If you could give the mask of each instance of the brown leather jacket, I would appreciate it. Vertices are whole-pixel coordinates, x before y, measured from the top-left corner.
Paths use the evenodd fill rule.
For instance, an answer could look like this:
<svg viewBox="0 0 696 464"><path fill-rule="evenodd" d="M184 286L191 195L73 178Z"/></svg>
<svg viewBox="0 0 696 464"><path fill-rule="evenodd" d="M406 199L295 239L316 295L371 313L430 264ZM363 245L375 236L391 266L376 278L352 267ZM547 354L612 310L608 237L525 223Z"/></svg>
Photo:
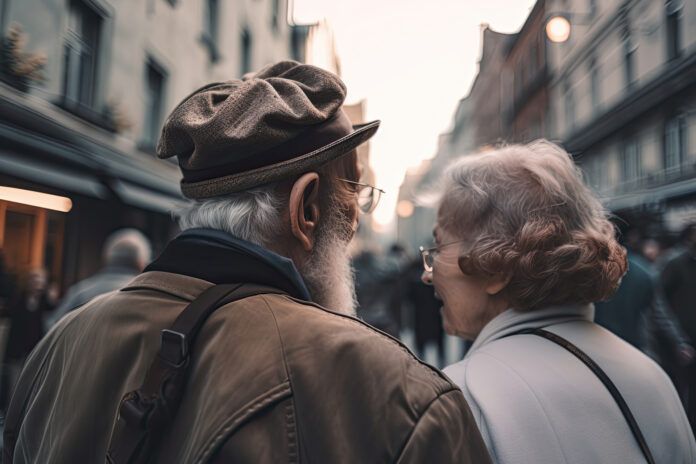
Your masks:
<svg viewBox="0 0 696 464"><path fill-rule="evenodd" d="M402 344L356 319L286 295L264 294L223 305L208 319L194 346L189 380L181 406L163 442L157 463L195 463L218 462L253 463L301 462L306 463L384 463L388 462L489 463L488 454L462 393L440 372L416 359ZM45 337L29 358L7 416L5 463L104 463L104 458L121 396L139 386L159 346L159 330L169 327L179 313L212 283L195 277L155 270L140 275L124 289L107 295L68 315Z"/></svg>

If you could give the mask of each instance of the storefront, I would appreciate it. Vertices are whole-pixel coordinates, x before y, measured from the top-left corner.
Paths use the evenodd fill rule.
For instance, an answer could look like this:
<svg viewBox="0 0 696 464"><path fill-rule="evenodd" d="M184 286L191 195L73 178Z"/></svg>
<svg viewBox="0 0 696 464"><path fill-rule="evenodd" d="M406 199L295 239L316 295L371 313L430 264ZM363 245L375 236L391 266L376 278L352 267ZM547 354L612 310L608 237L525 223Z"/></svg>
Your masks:
<svg viewBox="0 0 696 464"><path fill-rule="evenodd" d="M151 154L125 151L116 136L69 117L48 105L41 108L32 108L33 103L9 93L0 95L0 193L5 189L5 195L0 194L0 244L8 269L19 279L33 268L45 268L50 282L62 292L75 282L96 272L101 265L102 246L110 233L122 227L132 227L141 231L151 240L154 253L158 252L177 231L170 214L184 202L178 187L179 174L176 165L155 159Z"/></svg>
<svg viewBox="0 0 696 464"><path fill-rule="evenodd" d="M30 269L45 268L53 282L62 282L66 214L72 209L72 201L68 198L27 190L0 186L0 248L3 252L6 268L18 276L24 276Z"/></svg>

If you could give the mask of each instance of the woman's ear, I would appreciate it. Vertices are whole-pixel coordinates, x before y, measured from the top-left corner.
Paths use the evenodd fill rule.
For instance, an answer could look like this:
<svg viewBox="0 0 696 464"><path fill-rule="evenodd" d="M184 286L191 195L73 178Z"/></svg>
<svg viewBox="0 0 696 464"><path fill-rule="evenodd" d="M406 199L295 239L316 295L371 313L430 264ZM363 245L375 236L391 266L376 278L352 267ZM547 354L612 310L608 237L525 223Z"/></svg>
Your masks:
<svg viewBox="0 0 696 464"><path fill-rule="evenodd" d="M496 274L482 277L481 278L485 286L486 293L492 296L499 293L507 286L511 279L512 275L503 273ZM466 270L467 268L468 255L458 257L458 264L461 272L468 274Z"/></svg>
<svg viewBox="0 0 696 464"><path fill-rule="evenodd" d="M291 232L306 252L310 252L314 247L316 236L316 232L320 217L319 198L319 174L312 172L302 175L293 185L290 193L289 206L289 214L290 218Z"/></svg>
<svg viewBox="0 0 696 464"><path fill-rule="evenodd" d="M490 296L496 295L502 291L508 285L510 281L512 276L508 274L497 274L491 276L487 279L486 286L486 291Z"/></svg>

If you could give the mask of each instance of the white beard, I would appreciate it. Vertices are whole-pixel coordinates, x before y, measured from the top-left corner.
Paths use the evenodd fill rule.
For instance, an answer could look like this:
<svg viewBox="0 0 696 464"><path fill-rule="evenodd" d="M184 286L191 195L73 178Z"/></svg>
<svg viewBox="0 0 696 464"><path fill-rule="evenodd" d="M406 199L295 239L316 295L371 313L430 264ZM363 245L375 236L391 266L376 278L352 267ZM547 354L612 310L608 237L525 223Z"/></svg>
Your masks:
<svg viewBox="0 0 696 464"><path fill-rule="evenodd" d="M352 236L350 228L337 212L338 208L331 208L331 213L324 227L319 229L314 250L309 258L300 271L310 292L314 302L329 309L346 314L355 315L357 304L355 291L354 276L348 245Z"/></svg>

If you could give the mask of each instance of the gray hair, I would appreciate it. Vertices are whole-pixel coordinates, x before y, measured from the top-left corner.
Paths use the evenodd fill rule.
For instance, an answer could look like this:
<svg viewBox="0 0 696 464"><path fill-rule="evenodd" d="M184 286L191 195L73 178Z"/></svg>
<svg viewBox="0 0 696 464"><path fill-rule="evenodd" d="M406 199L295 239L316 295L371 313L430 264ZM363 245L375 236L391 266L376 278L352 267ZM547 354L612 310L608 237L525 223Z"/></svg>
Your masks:
<svg viewBox="0 0 696 464"><path fill-rule="evenodd" d="M459 260L459 267L468 274L479 275L507 274L511 279L505 291L512 306L525 311L545 305L594 302L606 299L614 292L627 268L626 251L615 241L614 230L600 201L583 181L581 172L568 153L558 146L544 139L525 145L512 145L462 158L449 167L444 180L444 194L440 204L439 225L467 242L462 247L463 255Z"/></svg>
<svg viewBox="0 0 696 464"><path fill-rule="evenodd" d="M280 211L282 210L283 198L276 190L276 184L271 184L266 186L259 187L242 192L203 200L194 201L175 214L181 230L196 228L207 228L226 232L238 238L263 246L267 246L282 226Z"/></svg>
<svg viewBox="0 0 696 464"><path fill-rule="evenodd" d="M107 265L111 265L131 267L141 271L151 258L151 248L150 241L138 230L131 228L116 230L108 237L103 248L104 261Z"/></svg>

